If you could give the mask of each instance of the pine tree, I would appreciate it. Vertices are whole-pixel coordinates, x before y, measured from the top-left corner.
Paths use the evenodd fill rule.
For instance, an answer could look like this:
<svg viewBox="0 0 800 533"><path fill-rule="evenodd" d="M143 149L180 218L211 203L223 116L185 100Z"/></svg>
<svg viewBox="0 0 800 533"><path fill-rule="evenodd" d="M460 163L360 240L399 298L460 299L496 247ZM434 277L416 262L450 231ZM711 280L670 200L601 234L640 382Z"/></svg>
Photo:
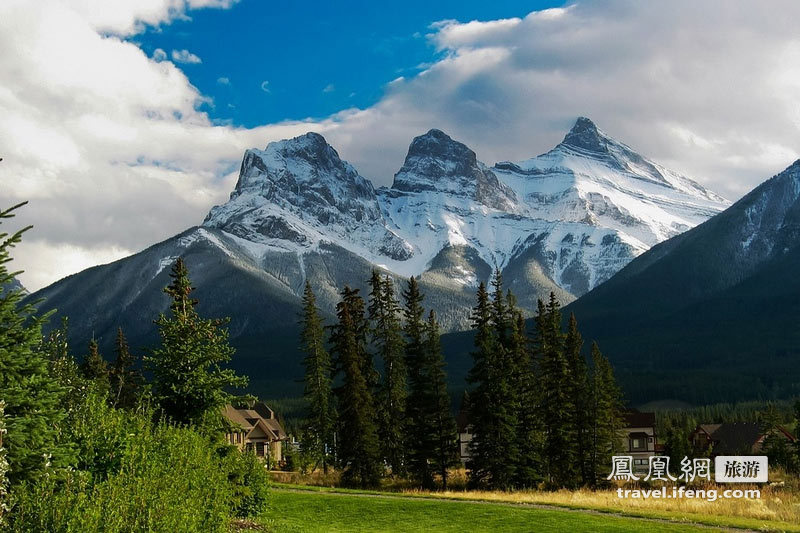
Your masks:
<svg viewBox="0 0 800 533"><path fill-rule="evenodd" d="M491 407L495 414L494 438L498 457L502 457L503 461L495 463L492 474L492 484L497 488L507 488L513 486L516 475L516 470L520 460L517 434L520 405L518 391L513 387L519 347L515 343L518 339L513 335L516 319L515 299L509 291L508 297L504 292L502 274L497 268L492 281L493 295L492 293L491 320L495 333L493 363L489 370L491 401Z"/></svg>
<svg viewBox="0 0 800 533"><path fill-rule="evenodd" d="M331 346L336 368L343 376L341 385L336 390L339 408L338 429L338 460L343 469L342 482L347 485L365 488L377 485L381 476L380 456L373 394L366 375L370 371L371 361L366 348L366 338L364 332L364 304L356 289L351 289L346 286L342 293L342 300L337 306L337 323L332 327Z"/></svg>
<svg viewBox="0 0 800 533"><path fill-rule="evenodd" d="M511 337L512 352L514 356L514 366L512 374L512 387L516 392L518 400L517 413L517 434L518 460L515 475L515 485L521 487L535 487L542 479L542 429L539 414L539 392L537 386L529 340L526 334L526 325L522 313L517 310Z"/></svg>
<svg viewBox="0 0 800 533"><path fill-rule="evenodd" d="M71 450L59 441L59 432L66 414L61 406L65 391L49 373L48 360L44 353L38 349L42 341L41 328L47 317L36 316L33 303L21 304L23 296L19 289L10 289L10 282L19 272L9 273L7 266L12 259L10 253L29 227L11 234L6 232L0 233L0 401L5 402L5 415L6 433L2 439L9 465L8 479L12 487L23 481L34 480L49 467L65 466L71 459ZM0 223L15 216L13 212L25 203L0 212Z"/></svg>
<svg viewBox="0 0 800 533"><path fill-rule="evenodd" d="M143 379L141 374L136 368L136 358L131 352L122 328L118 328L115 344L116 357L110 370L111 400L112 406L120 408L132 409L137 406L142 393Z"/></svg>
<svg viewBox="0 0 800 533"><path fill-rule="evenodd" d="M542 392L541 410L543 423L545 428L543 453L546 463L546 473L550 484L555 487L571 487L575 481L575 457L572 436L570 432L570 418L574 407L568 394L570 377L569 369L564 352L565 337L561 330L561 318L560 305L552 291L546 307L540 300L536 322L540 353L540 385Z"/></svg>
<svg viewBox="0 0 800 533"><path fill-rule="evenodd" d="M108 396L110 388L108 366L104 358L100 355L97 341L93 337L88 344L89 352L82 363L81 368L84 377L92 382L98 393L104 397Z"/></svg>
<svg viewBox="0 0 800 533"><path fill-rule="evenodd" d="M424 448L429 455L429 462L432 470L437 472L442 480L442 489L447 490L449 468L458 464L457 431L451 410L450 398L447 391L447 380L444 360L441 347L440 330L434 311L431 310L426 325L424 365L421 371L423 378L428 384L424 422L423 426L415 426L414 431L421 434L425 443Z"/></svg>
<svg viewBox="0 0 800 533"><path fill-rule="evenodd" d="M305 371L304 394L309 406L309 414L303 442L304 449L317 464L321 463L325 474L328 470L328 458L332 451L334 442L335 407L333 401L331 377L332 373L332 365L330 357L325 347L325 338L323 324L316 305L316 299L310 283L306 281L303 298L303 307L301 339L301 348L305 354L304 363Z"/></svg>
<svg viewBox="0 0 800 533"><path fill-rule="evenodd" d="M377 271L373 270L370 282L371 287L369 313L373 343L384 365L384 376L378 392L379 430L383 460L391 467L392 476L404 476L406 472L406 441L407 430L406 421L407 375L404 357L404 342L399 317L399 306L395 298L393 283L389 277L382 278Z"/></svg>
<svg viewBox="0 0 800 533"><path fill-rule="evenodd" d="M405 358L408 376L409 395L407 401L407 425L409 429L407 444L407 456L408 468L413 478L423 487L433 487L433 470L430 463L430 452L424 433L419 429L425 426L428 412L428 384L423 372L425 360L425 333L424 310L422 303L424 297L421 293L416 279L411 277L403 294L404 305L403 310L404 322L403 331L405 339Z"/></svg>
<svg viewBox="0 0 800 533"><path fill-rule="evenodd" d="M565 341L565 354L568 370L568 379L567 383L569 401L572 408L569 421L570 427L571 442L581 484L591 484L589 473L589 381L587 364L582 354L583 339L578 329L576 317L571 313Z"/></svg>
<svg viewBox="0 0 800 533"><path fill-rule="evenodd" d="M471 400L470 411L471 422L475 431L471 445L471 457L468 466L470 473L470 485L477 486L485 484L495 489L506 489L513 486L517 459L516 415L512 392L509 359L506 346L501 345L498 339L501 317L497 316L499 310L505 310L501 284L495 286L495 299L491 302L485 284L481 283L478 289L476 305L473 309L473 328L475 332L473 358L473 366L468 375L468 381L475 387L470 393Z"/></svg>
<svg viewBox="0 0 800 533"><path fill-rule="evenodd" d="M605 356L601 353L597 344L592 342L591 355L593 364L591 410L589 471L590 481L595 485L602 479L603 475L609 468L611 455L620 447L619 433L622 427L624 406L622 400L622 393L616 382L611 364Z"/></svg>
<svg viewBox="0 0 800 533"><path fill-rule="evenodd" d="M237 376L232 369L222 369L220 365L229 362L235 351L228 343L227 320L201 318L195 309L197 301L190 296L194 289L191 285L188 269L180 257L173 266L170 275L172 281L165 291L172 299L169 316L162 314L155 322L158 326L161 343L146 359L147 368L152 371L154 394L164 414L177 423L196 425L207 432L218 433L226 427L221 412L223 407L234 399L227 389L247 386L247 377Z"/></svg>

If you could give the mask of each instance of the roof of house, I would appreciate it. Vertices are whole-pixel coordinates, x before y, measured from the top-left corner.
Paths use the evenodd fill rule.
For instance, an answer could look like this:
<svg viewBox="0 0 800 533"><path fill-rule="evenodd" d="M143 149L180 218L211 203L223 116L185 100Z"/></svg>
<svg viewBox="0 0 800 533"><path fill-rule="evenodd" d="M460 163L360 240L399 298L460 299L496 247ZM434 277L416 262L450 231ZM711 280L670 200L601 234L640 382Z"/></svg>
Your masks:
<svg viewBox="0 0 800 533"><path fill-rule="evenodd" d="M651 412L641 412L631 408L624 413L625 425L626 428L646 427L651 427L655 426L655 413Z"/></svg>
<svg viewBox="0 0 800 533"><path fill-rule="evenodd" d="M257 426L261 427L264 432L272 435L275 439L280 440L287 438L287 435L276 418L264 418L257 410L245 408L238 409L230 405L226 405L223 410L223 415L235 425L239 427L247 433L250 433ZM260 411L273 413L269 408L264 405L265 409L259 409Z"/></svg>
<svg viewBox="0 0 800 533"><path fill-rule="evenodd" d="M251 430L253 428L254 424L246 419L239 409L234 408L232 405L226 405L223 410L223 414L229 421L247 431Z"/></svg>
<svg viewBox="0 0 800 533"><path fill-rule="evenodd" d="M729 422L720 424L701 424L696 428L695 433L702 431L708 435L713 443L713 453L722 455L742 453L749 452L756 443L764 436L760 426L757 422ZM777 428L786 438L792 442L797 440L782 427Z"/></svg>

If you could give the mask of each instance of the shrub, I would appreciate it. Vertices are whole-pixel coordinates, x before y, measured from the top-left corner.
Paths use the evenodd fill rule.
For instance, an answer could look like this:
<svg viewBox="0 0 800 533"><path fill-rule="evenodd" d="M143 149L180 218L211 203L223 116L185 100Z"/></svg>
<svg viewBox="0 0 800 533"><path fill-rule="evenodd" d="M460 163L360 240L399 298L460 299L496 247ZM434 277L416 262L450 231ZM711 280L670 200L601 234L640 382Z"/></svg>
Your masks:
<svg viewBox="0 0 800 533"><path fill-rule="evenodd" d="M151 422L152 413L118 410L107 406L102 396L90 392L84 403L71 414L68 437L76 449L78 470L51 470L35 483L22 484L15 492L9 527L12 532L46 531L53 532L103 531L109 533L136 531L167 532L204 532L227 531L230 516L253 516L265 507L268 487L268 475L263 463L252 454L241 454L234 448L220 446L191 428Z"/></svg>
<svg viewBox="0 0 800 533"><path fill-rule="evenodd" d="M220 450L224 456L226 469L228 473L228 479L232 493L232 511L237 517L244 518L257 516L266 508L269 486L269 475L265 463L252 452L246 452L240 453L235 447L227 446Z"/></svg>

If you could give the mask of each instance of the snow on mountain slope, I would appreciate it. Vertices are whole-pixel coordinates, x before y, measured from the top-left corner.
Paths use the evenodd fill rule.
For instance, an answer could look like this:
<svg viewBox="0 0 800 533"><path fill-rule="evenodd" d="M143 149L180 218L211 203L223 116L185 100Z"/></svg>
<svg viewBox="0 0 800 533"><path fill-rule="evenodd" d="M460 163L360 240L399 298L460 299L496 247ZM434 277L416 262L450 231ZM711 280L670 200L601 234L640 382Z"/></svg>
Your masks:
<svg viewBox="0 0 800 533"><path fill-rule="evenodd" d="M418 275L431 268L431 262L448 246L472 248L487 265L504 269L516 261L534 261L543 274L575 297L603 282L651 246L696 225L727 207L727 202L697 184L646 159L604 134L589 119L579 118L562 143L548 153L520 163L501 162L491 169L479 161L473 151L435 128L413 140L402 168L397 172L392 187L377 190L317 134L311 133L294 139L272 143L264 150L247 150L243 161L239 181L228 203L213 208L203 224L229 234L257 263L273 251L294 252L301 264L305 253L318 250L322 243L332 243L402 276ZM456 282L473 285L479 276L459 263L463 275Z"/></svg>

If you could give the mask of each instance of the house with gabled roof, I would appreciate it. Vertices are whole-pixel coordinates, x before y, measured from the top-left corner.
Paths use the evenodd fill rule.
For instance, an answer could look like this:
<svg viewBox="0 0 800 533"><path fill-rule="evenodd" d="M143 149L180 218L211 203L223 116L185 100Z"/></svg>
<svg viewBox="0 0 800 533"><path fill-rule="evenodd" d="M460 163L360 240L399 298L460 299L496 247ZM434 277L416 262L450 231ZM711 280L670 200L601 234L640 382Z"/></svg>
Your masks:
<svg viewBox="0 0 800 533"><path fill-rule="evenodd" d="M633 471L638 472L647 471L650 458L656 455L662 448L657 441L655 412L641 412L635 409L628 409L623 414L624 426L620 431L620 454L633 456Z"/></svg>
<svg viewBox="0 0 800 533"><path fill-rule="evenodd" d="M257 402L246 408L237 408L227 404L223 410L223 414L231 424L232 430L226 434L226 441L242 450L252 451L270 463L277 463L283 459L282 451L282 444L288 437L275 415L274 411L262 402Z"/></svg>
<svg viewBox="0 0 800 533"><path fill-rule="evenodd" d="M719 455L742 455L757 454L761 452L764 440L767 436L757 422L729 422L714 424L701 424L697 426L690 436L690 441L697 452L703 453L710 452L712 457ZM773 434L780 438L785 439L792 444L798 440L782 427L778 425Z"/></svg>

